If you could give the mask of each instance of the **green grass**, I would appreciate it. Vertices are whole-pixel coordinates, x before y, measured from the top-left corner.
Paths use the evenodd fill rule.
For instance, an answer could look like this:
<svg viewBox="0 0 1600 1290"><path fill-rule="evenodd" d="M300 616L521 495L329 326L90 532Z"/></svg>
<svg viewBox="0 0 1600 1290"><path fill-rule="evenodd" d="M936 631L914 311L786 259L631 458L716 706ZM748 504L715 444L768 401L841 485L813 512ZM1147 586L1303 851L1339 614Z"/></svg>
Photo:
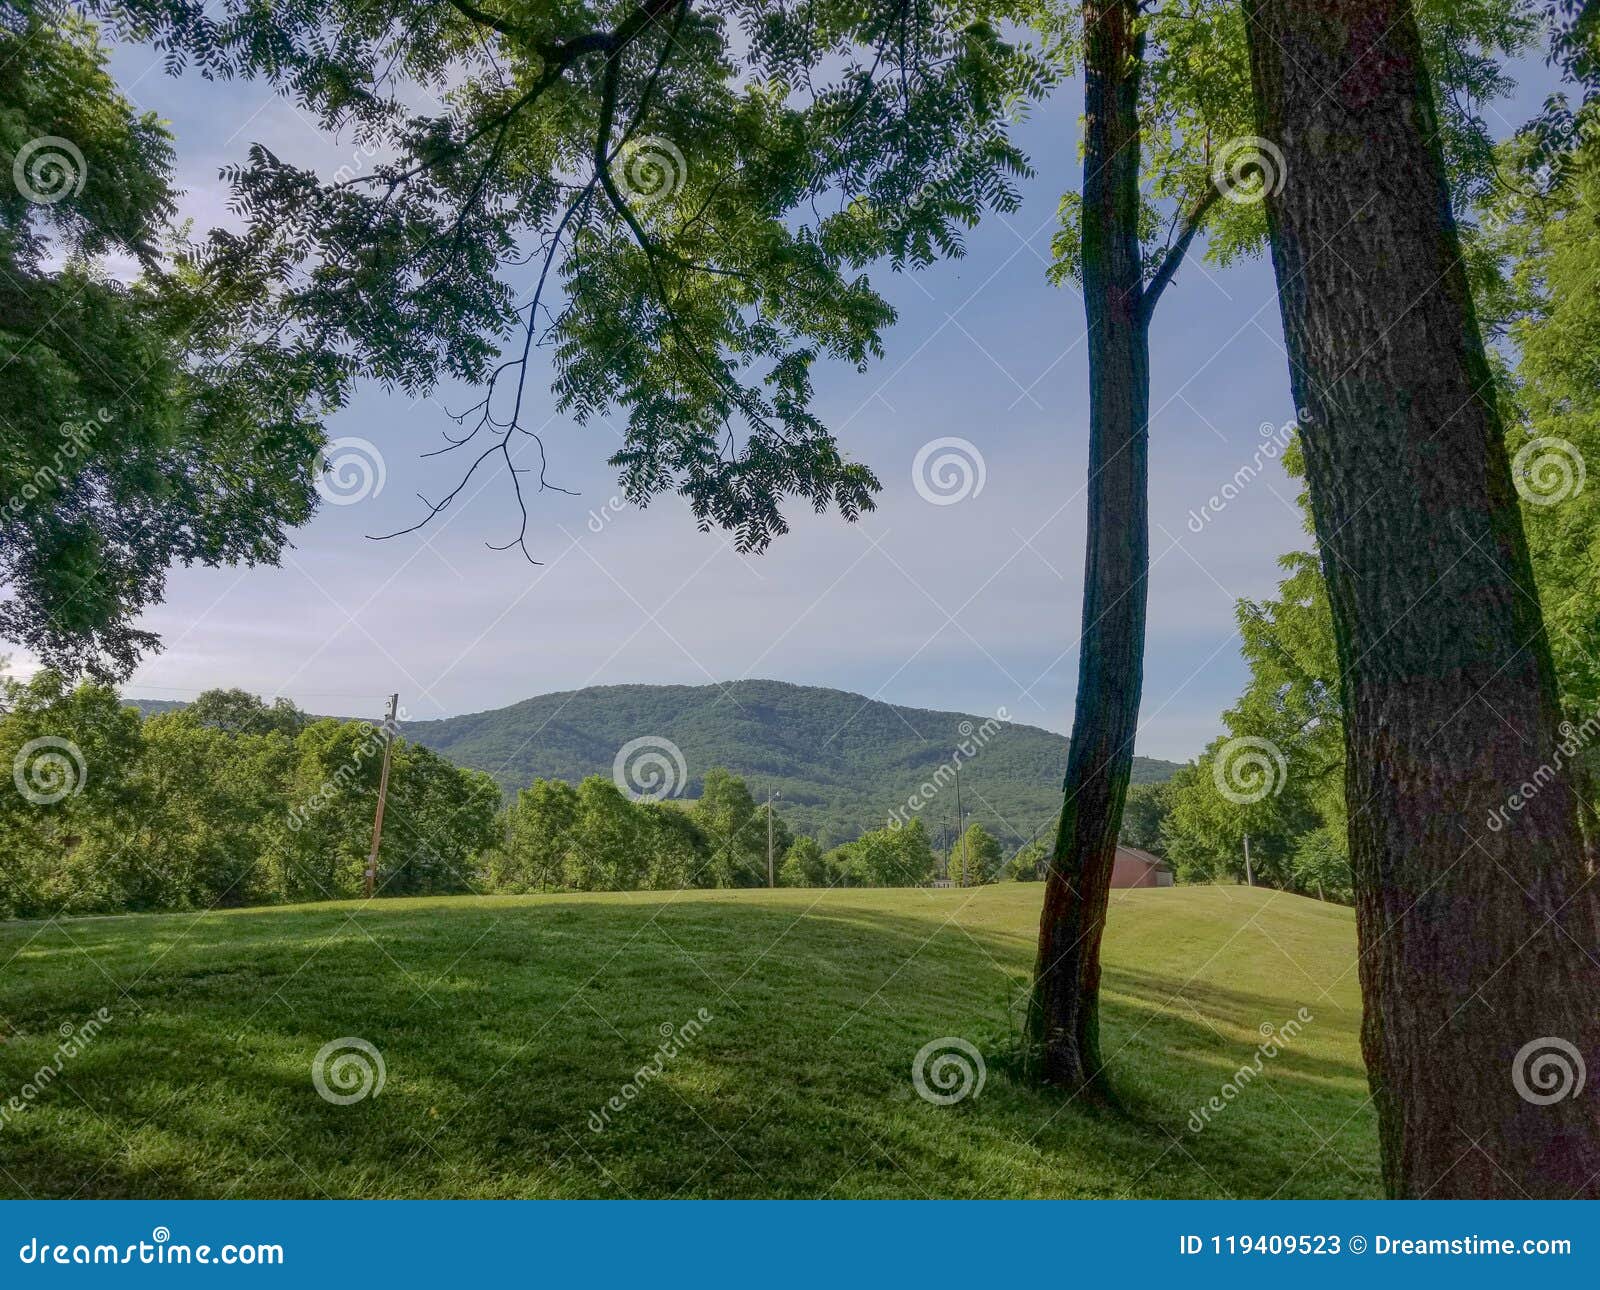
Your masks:
<svg viewBox="0 0 1600 1290"><path fill-rule="evenodd" d="M1007 1006L1030 970L1041 886L1009 883L980 890L710 892L391 900L219 913L0 924L0 1108L56 1054L60 1029L108 1008L113 1019L0 1133L0 1191L13 1196L867 1196L1375 1196L1375 1129L1357 1046L1359 1011L1351 912L1291 895L1228 887L1118 892L1106 944L1104 1046L1125 1111L1115 1115L1014 1083L1002 1069ZM965 1036L990 1056L981 1095L944 1108L917 1097L909 1072L919 1047L938 1036ZM310 1077L318 1048L341 1036L360 1036L380 1049L388 1077L380 1095L341 1107L320 1098ZM1198 1133L1189 1118L1256 1054L1264 1025L1288 1022L1303 1006L1314 1020ZM682 1025L704 1007L712 1020L598 1133L588 1121L658 1049L662 1024Z"/></svg>

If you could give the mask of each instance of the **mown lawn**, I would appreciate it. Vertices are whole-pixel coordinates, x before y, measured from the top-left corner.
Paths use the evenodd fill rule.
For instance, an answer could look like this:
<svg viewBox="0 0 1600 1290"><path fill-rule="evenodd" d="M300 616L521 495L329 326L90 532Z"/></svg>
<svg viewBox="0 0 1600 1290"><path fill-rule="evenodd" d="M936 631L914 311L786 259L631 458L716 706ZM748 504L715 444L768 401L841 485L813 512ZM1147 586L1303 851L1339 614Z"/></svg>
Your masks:
<svg viewBox="0 0 1600 1290"><path fill-rule="evenodd" d="M660 1197L1375 1196L1375 1130L1357 1045L1359 1009L1351 912L1293 896L1230 886L1118 892L1107 942L1105 1045L1125 1112L1116 1116L1013 1083L1003 1068L1008 1013L1030 968L1041 886L1009 883L979 890L708 892L391 900L219 913L0 924L0 1193L40 1197L607 1196ZM962 1036L990 1058L982 1093L950 1106L931 1105L914 1091L910 1066L925 1042ZM380 1094L343 1106L323 1100L310 1074L318 1050L343 1036L364 1039L381 1053L387 1078ZM702 1008L711 1019L595 1132L591 1118ZM103 1007L111 1018L20 1110L5 1105L56 1058L64 1025L81 1028ZM1254 1075L1265 1026L1282 1026L1304 1008L1312 1020ZM1248 1062L1252 1078L1196 1131L1191 1116Z"/></svg>

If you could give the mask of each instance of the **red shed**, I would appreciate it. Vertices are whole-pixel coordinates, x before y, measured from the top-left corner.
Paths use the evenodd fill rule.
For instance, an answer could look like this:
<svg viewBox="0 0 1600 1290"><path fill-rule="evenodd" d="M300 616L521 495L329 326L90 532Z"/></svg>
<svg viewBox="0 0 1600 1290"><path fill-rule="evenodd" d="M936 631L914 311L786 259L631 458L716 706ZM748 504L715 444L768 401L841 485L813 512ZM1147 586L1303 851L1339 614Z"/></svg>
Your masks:
<svg viewBox="0 0 1600 1290"><path fill-rule="evenodd" d="M1144 850L1119 844L1116 850L1111 883L1112 888L1130 888L1172 886L1174 881L1172 870L1164 860Z"/></svg>

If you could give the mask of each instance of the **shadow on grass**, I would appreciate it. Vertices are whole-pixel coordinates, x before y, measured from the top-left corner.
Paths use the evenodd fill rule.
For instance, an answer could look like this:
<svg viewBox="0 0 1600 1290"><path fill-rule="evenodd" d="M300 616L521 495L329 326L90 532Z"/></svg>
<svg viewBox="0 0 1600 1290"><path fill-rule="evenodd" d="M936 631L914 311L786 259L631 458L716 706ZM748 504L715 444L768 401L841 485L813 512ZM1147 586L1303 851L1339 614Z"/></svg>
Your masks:
<svg viewBox="0 0 1600 1290"><path fill-rule="evenodd" d="M0 928L0 1007L12 1033L0 1049L0 1099L53 1063L62 1068L0 1131L0 1187L13 1196L1005 1196L1374 1195L1376 1160L1352 1017L1331 1015L1273 1058L1195 1132L1191 1115L1257 1056L1258 1024L1294 1015L1293 991L1116 966L1107 972L1103 1047L1128 1116L1099 1113L988 1071L981 1092L948 1107L929 1104L913 1086L912 1061L930 1040L998 1035L1006 1002L1030 970L1027 940L1012 930L955 926L940 905L832 896L812 907L668 892L638 899L404 902L66 923L43 929ZM325 1044L360 1039L382 1056L382 1092L342 1106L318 1095L311 1066ZM59 1029L107 1007L114 1019L79 1052L59 1062ZM349 1075L370 1060L347 1041Z"/></svg>

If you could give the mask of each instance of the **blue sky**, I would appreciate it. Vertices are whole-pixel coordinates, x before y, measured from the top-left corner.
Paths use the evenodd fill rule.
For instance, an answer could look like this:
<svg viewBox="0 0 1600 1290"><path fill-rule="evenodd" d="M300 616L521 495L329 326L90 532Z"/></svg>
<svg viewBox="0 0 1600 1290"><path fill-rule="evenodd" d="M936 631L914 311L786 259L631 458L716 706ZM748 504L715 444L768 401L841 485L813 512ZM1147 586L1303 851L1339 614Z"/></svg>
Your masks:
<svg viewBox="0 0 1600 1290"><path fill-rule="evenodd" d="M1008 716L1065 732L1074 698L1083 539L1087 404L1082 301L1044 278L1059 195L1076 182L1077 86L1067 86L1019 132L1038 170L1020 209L973 232L966 258L913 275L872 274L901 312L883 360L865 374L833 369L818 374L818 407L852 457L869 463L884 483L878 510L854 525L797 510L792 532L761 557L741 557L722 534L701 534L675 497L641 510L615 505L614 429L552 417L544 431L553 480L581 496L546 493L533 500L528 544L543 566L484 547L515 533L515 507L503 472L482 473L447 514L419 533L383 543L366 539L420 518L419 492L437 498L458 479L454 457L422 459L451 425L444 411L473 401L452 389L423 402L368 386L330 425L331 435L369 440L382 456L382 489L353 504L324 506L277 568L172 571L166 601L144 619L166 642L125 687L129 695L181 699L218 684L289 696L311 710L375 716L392 689L412 719L483 710L549 691L621 682L707 683L755 676L853 690L891 702ZM1195 533L1189 521L1293 414L1270 267L1259 261L1219 271L1193 257L1163 301L1153 331L1150 633L1138 752L1184 760L1204 747L1245 678L1233 625L1236 598L1272 592L1281 553L1305 545L1291 484L1275 461ZM329 174L354 154L354 143L330 144L287 102L260 85L169 78L147 49L119 49L113 67L129 96L172 122L187 213L203 228L228 218L216 172L257 140ZM946 436L968 440L983 458L983 487L956 503L932 505L914 487L913 465L922 446ZM1531 92L1500 109L1507 130L1537 99ZM550 414L547 380L530 385Z"/></svg>

